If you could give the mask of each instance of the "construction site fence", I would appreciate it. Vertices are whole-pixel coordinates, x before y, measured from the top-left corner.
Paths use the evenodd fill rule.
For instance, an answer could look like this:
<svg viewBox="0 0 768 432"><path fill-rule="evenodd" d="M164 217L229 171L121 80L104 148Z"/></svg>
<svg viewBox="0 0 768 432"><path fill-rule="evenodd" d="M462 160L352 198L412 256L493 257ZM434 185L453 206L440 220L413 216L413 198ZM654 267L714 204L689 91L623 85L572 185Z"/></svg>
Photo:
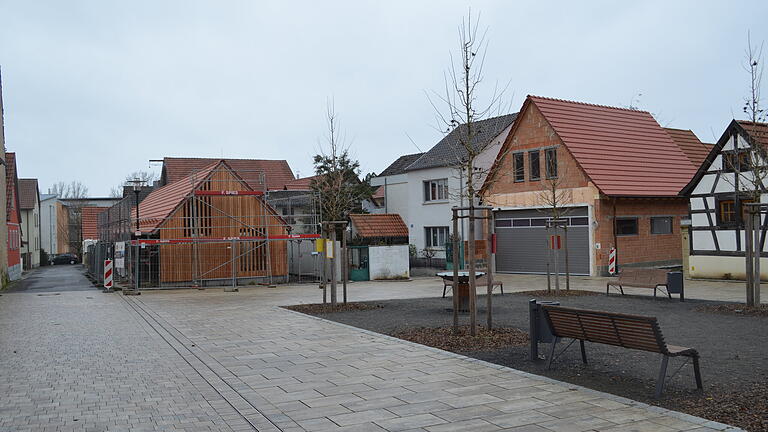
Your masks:
<svg viewBox="0 0 768 432"><path fill-rule="evenodd" d="M119 242L99 242L88 246L84 262L88 271L94 279L103 285L104 261L108 259L112 260L115 287L135 288L137 279L140 289L188 287L267 285L290 283L319 283L322 274L323 254L316 252L316 239L297 235L292 238L269 239L257 238L206 239L193 240L183 239L170 241L150 240Z"/></svg>

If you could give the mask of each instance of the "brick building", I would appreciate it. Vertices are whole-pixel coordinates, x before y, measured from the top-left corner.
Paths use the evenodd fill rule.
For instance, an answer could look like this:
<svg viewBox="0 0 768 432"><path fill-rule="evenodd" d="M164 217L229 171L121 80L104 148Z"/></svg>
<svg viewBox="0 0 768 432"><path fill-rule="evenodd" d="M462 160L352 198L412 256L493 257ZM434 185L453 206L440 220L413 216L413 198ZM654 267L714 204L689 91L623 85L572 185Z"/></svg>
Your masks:
<svg viewBox="0 0 768 432"><path fill-rule="evenodd" d="M568 238L567 247L571 273L599 276L607 273L609 251L616 247L618 266L656 266L680 264L682 259L680 220L688 215L688 202L679 192L693 176L699 163L707 154L705 146L690 131L668 130L661 127L648 112L530 96L528 95L481 192L484 204L495 207L495 226L497 237L496 268L498 272L523 273L542 273L547 271L548 253L547 236L555 232L546 226L555 215L567 226ZM564 269L565 254L559 254L559 269Z"/></svg>

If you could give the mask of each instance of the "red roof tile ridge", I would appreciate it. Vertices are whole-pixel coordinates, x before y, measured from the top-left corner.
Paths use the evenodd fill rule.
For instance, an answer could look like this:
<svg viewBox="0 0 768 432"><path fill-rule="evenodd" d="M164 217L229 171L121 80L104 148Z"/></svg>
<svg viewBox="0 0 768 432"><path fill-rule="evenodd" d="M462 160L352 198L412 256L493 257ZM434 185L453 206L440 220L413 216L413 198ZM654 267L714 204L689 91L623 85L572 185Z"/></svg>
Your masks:
<svg viewBox="0 0 768 432"><path fill-rule="evenodd" d="M606 105L590 103L563 99L548 97L532 95L527 96L532 99L547 100L551 101L568 103L572 104L603 108L619 110L630 112L641 113L645 113L650 115L650 112L642 110Z"/></svg>

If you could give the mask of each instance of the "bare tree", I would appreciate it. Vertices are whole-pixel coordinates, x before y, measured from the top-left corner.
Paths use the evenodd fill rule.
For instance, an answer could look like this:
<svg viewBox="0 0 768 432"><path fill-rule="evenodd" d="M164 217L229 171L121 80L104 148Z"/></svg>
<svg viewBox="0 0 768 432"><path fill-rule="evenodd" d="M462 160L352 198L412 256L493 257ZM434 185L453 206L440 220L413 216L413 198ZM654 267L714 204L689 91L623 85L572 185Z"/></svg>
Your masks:
<svg viewBox="0 0 768 432"><path fill-rule="evenodd" d="M567 249L568 225L559 223L571 212L571 207L565 206L573 201L572 192L570 188L565 187L568 176L565 168L558 165L557 148L554 148L554 157L548 157L545 152L545 172L541 182L541 188L537 193L537 199L542 211L550 217L550 222L547 227L547 231L553 231L555 235L559 235L559 229L563 228L564 238L563 246L565 258L566 291L570 288L569 258ZM554 249L554 260L555 292L559 295L559 264L558 249ZM548 290L552 290L549 283Z"/></svg>
<svg viewBox="0 0 768 432"><path fill-rule="evenodd" d="M88 193L88 187L78 181L74 180L69 182L60 181L55 183L49 190L49 193L58 195L58 198L63 199L74 199L87 197Z"/></svg>
<svg viewBox="0 0 768 432"><path fill-rule="evenodd" d="M57 222L57 229L67 233L67 237L70 250L79 255L82 253L82 209L85 205L83 201L88 195L88 187L76 180L68 182L60 181L56 183L49 189L49 193L57 194L68 214L62 216Z"/></svg>
<svg viewBox="0 0 768 432"><path fill-rule="evenodd" d="M438 119L446 128L445 132L449 133L458 128L459 132L458 148L454 152L456 159L454 166L462 179L461 190L457 193L468 205L468 232L469 282L470 334L475 337L477 331L475 234L477 217L475 208L479 202L478 195L482 182L489 173L476 162L484 149L478 142L479 129L476 123L492 116L492 113L499 113L503 110L502 98L506 88L500 89L496 86L487 104L482 105L477 101L480 96L480 86L484 78L484 66L488 45L486 39L487 30L479 33L479 16L473 18L471 10L459 27L459 57L451 56L451 67L445 75L445 85L444 94L434 93L435 101L431 96L429 100L437 114ZM443 105L442 111L437 105Z"/></svg>
<svg viewBox="0 0 768 432"><path fill-rule="evenodd" d="M338 117L332 101L327 104L326 118L328 130L325 139L325 145L321 145L318 154L314 156L314 164L316 177L313 181L311 187L320 194L322 218L325 221L340 221L347 220L349 214L355 212L362 212L362 200L371 198L372 192L371 187L359 179L359 162L352 159L349 153L349 147L341 130Z"/></svg>
<svg viewBox="0 0 768 432"><path fill-rule="evenodd" d="M768 153L765 146L768 141L765 110L761 104L762 77L763 73L762 56L763 43L758 46L753 45L748 32L748 45L745 55L745 69L749 76L748 96L744 100L743 110L747 118L747 124L742 123L748 135L746 141L736 140L732 151L724 152L722 156L724 168L733 173L733 177L727 176L722 177L734 187L734 203L737 203L736 208L748 203L760 203L763 196L767 193L766 184L768 177ZM760 259L763 247L761 238L762 210L746 205L746 212L742 211L741 215L747 216L745 242L746 276L746 301L748 306L760 305Z"/></svg>
<svg viewBox="0 0 768 432"><path fill-rule="evenodd" d="M116 186L111 188L110 192L110 196L114 198L118 198L123 196L123 190L124 186L128 185L130 181L137 179L141 180L144 185L152 186L152 185L158 178L156 173L152 171L145 171L141 170L139 171L135 171L130 174L126 176L123 182Z"/></svg>

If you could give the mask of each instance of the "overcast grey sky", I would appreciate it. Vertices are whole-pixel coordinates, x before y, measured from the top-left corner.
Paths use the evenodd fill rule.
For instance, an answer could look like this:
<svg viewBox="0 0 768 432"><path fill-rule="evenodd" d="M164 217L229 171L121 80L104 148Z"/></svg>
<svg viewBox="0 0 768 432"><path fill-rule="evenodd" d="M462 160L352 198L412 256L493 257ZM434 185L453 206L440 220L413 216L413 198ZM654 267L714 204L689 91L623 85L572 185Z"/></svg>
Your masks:
<svg viewBox="0 0 768 432"><path fill-rule="evenodd" d="M0 1L0 65L2 69L7 149L17 152L20 177L39 177L43 192L57 180L81 180L93 195L106 195L127 173L148 168L148 160L169 156L286 159L301 176L312 175L311 159L325 130L324 109L331 96L363 172L379 172L400 155L418 151L406 134L424 151L439 140L434 113L423 91L441 89L450 53L457 47L457 28L469 6L481 15L481 24L488 27L487 85L510 81L511 104L515 112L528 94L621 106L629 105L636 93L643 93L636 105L655 114L662 125L693 130L703 141L713 142L734 115L739 117L748 82L743 63L748 29L756 42L768 39L768 2L645 1L641 2L573 2L347 1L267 2L245 1Z"/></svg>

